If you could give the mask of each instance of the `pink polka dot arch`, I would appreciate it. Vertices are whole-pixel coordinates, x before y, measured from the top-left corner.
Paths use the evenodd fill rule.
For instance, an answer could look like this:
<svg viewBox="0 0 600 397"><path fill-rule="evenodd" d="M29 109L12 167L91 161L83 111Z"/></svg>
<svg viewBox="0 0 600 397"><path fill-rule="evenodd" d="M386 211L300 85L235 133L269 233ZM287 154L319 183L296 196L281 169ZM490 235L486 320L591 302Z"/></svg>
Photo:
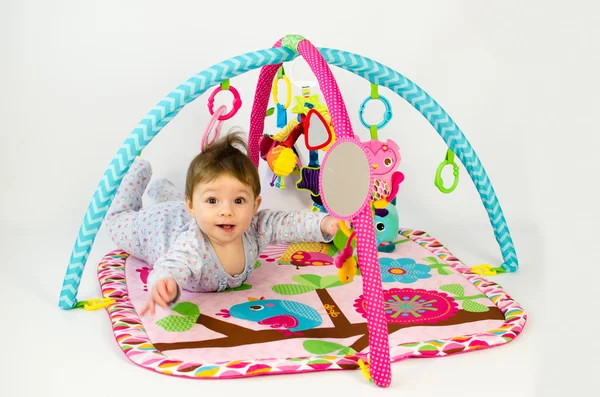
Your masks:
<svg viewBox="0 0 600 397"><path fill-rule="evenodd" d="M370 154L354 134L345 105L336 81L329 66L317 48L309 41L300 36L291 35L277 42L274 47L284 46L295 51L304 58L315 75L335 128L336 141L325 155L319 180L323 203L328 212L339 219L352 219L356 233L357 255L361 268L365 305L368 309L367 324L369 335L369 346L375 347L370 350L368 359L371 378L375 384L386 388L391 383L390 354L386 316L384 311L383 290L374 231L374 226L370 203L370 189L373 179ZM264 116L269 96L269 87L280 65L271 65L262 68L256 91L251 123L249 145L253 161L258 167L258 140L262 134L264 125Z"/></svg>

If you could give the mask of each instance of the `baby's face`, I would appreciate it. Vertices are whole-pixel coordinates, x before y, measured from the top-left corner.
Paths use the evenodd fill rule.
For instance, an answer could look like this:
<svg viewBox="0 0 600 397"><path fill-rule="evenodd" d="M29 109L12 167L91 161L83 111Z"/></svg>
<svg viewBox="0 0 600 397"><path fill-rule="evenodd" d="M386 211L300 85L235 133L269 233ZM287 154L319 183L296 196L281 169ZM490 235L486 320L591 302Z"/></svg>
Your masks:
<svg viewBox="0 0 600 397"><path fill-rule="evenodd" d="M261 197L255 198L251 187L243 183L231 175L223 175L211 181L195 185L191 203L186 197L186 204L188 211L195 219L201 230L207 234L213 244L226 245L238 241L250 224L253 216L260 206Z"/></svg>

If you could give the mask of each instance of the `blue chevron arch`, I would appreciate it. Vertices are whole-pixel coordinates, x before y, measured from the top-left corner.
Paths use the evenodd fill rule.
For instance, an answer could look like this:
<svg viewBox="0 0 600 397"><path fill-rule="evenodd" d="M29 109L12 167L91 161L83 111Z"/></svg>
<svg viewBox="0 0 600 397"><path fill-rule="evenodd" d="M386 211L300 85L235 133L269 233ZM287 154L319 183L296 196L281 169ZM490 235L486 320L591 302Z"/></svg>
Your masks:
<svg viewBox="0 0 600 397"><path fill-rule="evenodd" d="M287 48L271 48L243 54L213 66L192 77L176 88L156 105L140 122L123 143L110 163L95 191L79 230L71 255L60 293L59 307L63 309L72 309L77 303L77 294L84 268L95 239L122 179L135 158L170 121L180 112L183 107L200 96L210 88L219 84L225 80L267 65L292 61L298 54ZM478 157L463 133L445 111L422 89L399 73L375 61L349 52L327 48L319 48L326 62L359 75L372 83L387 87L406 100L428 120L449 147L457 156L465 166L477 189L487 212L503 256L503 268L509 272L518 270L518 262L512 239L500 205L490 181Z"/></svg>

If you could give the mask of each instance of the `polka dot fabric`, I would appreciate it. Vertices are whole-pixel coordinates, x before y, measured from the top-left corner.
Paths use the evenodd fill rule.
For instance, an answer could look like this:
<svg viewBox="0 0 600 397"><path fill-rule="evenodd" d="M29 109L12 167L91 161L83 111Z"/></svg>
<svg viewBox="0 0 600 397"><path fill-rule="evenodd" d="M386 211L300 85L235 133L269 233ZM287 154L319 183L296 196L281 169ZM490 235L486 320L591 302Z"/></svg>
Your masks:
<svg viewBox="0 0 600 397"><path fill-rule="evenodd" d="M264 66L261 70L258 81L253 105L251 115L249 137L248 142L249 152L249 156L257 169L259 165L259 140L264 130L265 116L271 92L272 82L281 64L272 65ZM276 48L281 46L282 38L272 46Z"/></svg>
<svg viewBox="0 0 600 397"><path fill-rule="evenodd" d="M370 207L366 205L353 220L356 225L357 235L357 250L363 282L363 290L367 312L367 317L369 336L369 356L370 374L375 384L384 387L390 386L391 381L390 354L388 336L387 321L384 314L383 291L375 239L373 220ZM337 84L327 63L317 49L307 40L303 40L298 45L298 51L308 63L317 79L332 118L332 122L337 138L353 138L354 136L344 102ZM249 142L250 156L254 164L258 166L259 156L259 139L264 129L265 114L270 95L271 83L280 65L270 65L262 68L259 78L252 113ZM281 47L281 39L274 46Z"/></svg>
<svg viewBox="0 0 600 397"><path fill-rule="evenodd" d="M358 263L360 264L361 275L363 280L363 291L367 313L367 321L369 336L370 374L375 384L385 387L389 386L391 382L390 353L389 346L387 320L384 314L384 308L382 284L375 239L373 218L369 206L365 206L353 221L356 225Z"/></svg>
<svg viewBox="0 0 600 397"><path fill-rule="evenodd" d="M367 316L369 336L370 375L376 385L386 387L391 384L390 357L387 324L384 312L382 284L376 248L373 219L369 206L364 206L355 219L357 234L357 249L363 283L363 287L368 316ZM309 41L305 40L298 43L298 51L305 59L315 74L332 118L332 122L337 138L354 137L344 102L336 82L328 65L317 49Z"/></svg>

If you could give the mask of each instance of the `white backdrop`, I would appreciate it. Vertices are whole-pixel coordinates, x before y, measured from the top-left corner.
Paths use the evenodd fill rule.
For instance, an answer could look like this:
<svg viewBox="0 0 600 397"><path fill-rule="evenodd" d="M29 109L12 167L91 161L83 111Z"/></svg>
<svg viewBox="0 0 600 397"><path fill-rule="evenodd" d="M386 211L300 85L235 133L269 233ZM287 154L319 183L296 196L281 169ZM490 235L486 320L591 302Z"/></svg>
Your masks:
<svg viewBox="0 0 600 397"><path fill-rule="evenodd" d="M445 109L467 136L488 172L508 222L522 266L520 273L501 276L501 282L530 313L530 328L513 344L481 354L482 359L465 357L393 365L397 393L464 395L473 389L460 381L447 385L467 367L485 383L486 369L505 358L518 374L510 375L510 367L499 371L519 384L513 388L500 386L501 377L490 382L495 391L547 396L593 380L579 348L589 353L594 345L571 349L568 344L584 344L598 324L594 302L585 300L585 278L599 262L595 253L598 222L598 115L600 84L600 13L594 2L514 1L469 2L325 1L320 4L254 0L221 2L181 1L25 1L3 2L0 14L0 62L1 172L0 245L6 258L1 263L5 319L21 316L23 310L37 310L43 333L36 336L58 344L52 351L71 375L55 369L46 376L46 391L58 391L58 380L79 377L82 386L91 381L84 369L98 365L106 371L124 371L134 379L142 379L148 390L179 387L188 391L219 387L260 387L256 380L214 384L169 379L134 368L116 348L105 313L61 312L57 307L59 291L80 224L99 180L119 147L149 110L182 82L206 68L240 54L269 47L283 35L297 32L318 46L341 49L372 58L403 74L429 93ZM400 145L405 176L398 202L401 226L422 229L437 237L467 264L500 263L501 256L479 195L461 164L460 186L450 195L441 194L433 185L434 172L445 156L445 144L421 114L385 87L379 90L393 105L393 119L379 136L393 139ZM195 154L208 118L207 93L186 107L160 133L142 154L152 162L155 177L168 177L182 190L187 164ZM2 363L0 391L37 390L15 362L25 364L31 355L21 350L34 334L4 327L1 335L12 340L11 363ZM366 140L369 135L358 120L359 105L371 93L368 81L332 66L357 135ZM291 180L283 192L268 186L270 172L261 164L265 207L294 208L309 206L307 194L296 191ZM83 299L99 295L94 266L112 246L101 228L89 258L79 296ZM242 110L223 127L238 125L247 131L258 70L231 80L244 99ZM355 375L325 374L260 380L262 385L295 382L312 381L326 383L330 380L369 390ZM434 370L449 374L446 381L426 382L424 372ZM368 120L379 120L382 106L369 107ZM265 122L271 132L276 131L274 115ZM566 338L562 344L549 345L553 337ZM560 296L554 307L546 303ZM92 339L96 345L80 349Z"/></svg>

